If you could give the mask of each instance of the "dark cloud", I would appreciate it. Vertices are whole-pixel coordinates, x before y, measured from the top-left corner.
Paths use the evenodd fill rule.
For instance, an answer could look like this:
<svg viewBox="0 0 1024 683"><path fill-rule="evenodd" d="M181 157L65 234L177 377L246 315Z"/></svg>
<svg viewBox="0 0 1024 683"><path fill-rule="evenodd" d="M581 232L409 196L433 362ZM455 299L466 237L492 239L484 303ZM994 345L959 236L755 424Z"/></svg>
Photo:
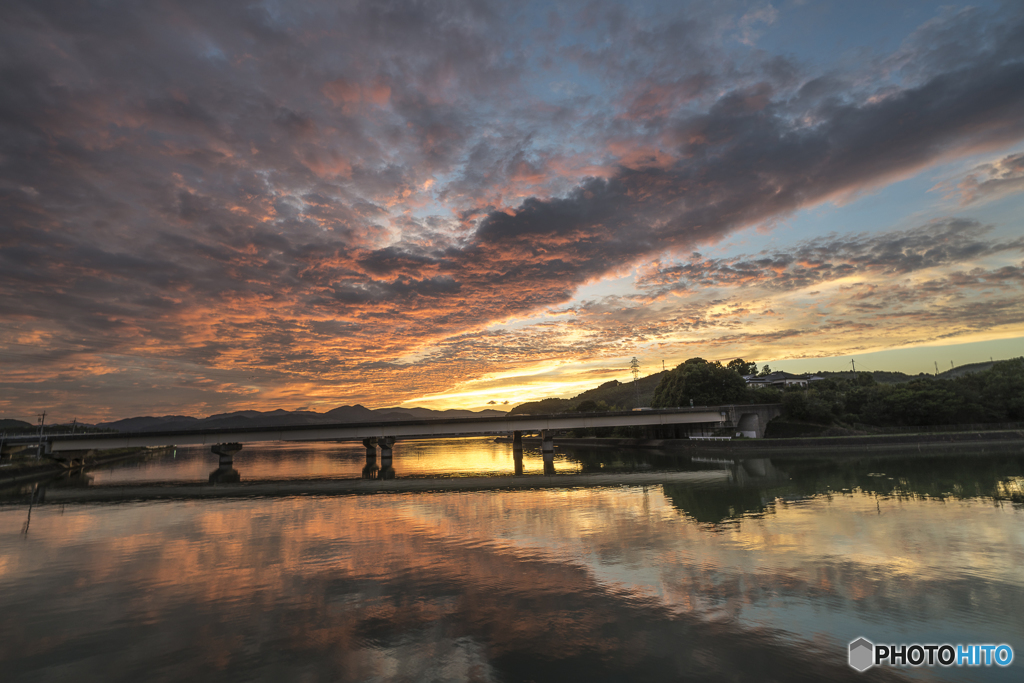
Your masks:
<svg viewBox="0 0 1024 683"><path fill-rule="evenodd" d="M0 11L0 317L11 344L33 344L63 361L74 352L103 369L121 361L101 360L96 350L130 357L156 375L159 361L232 369L260 363L293 379L352 365L432 356L422 349L464 343L465 376L490 368L488 345L465 339L491 323L564 304L585 283L649 259L684 253L730 232L830 199L852 196L957 154L1007 145L1024 137L1024 43L1020 11L952 13L927 24L893 55L878 57L884 76L815 70L789 56L726 52L721 36L747 40L773 19L728 5L624 12L617 2L559 8L539 27L501 3L305 2L274 6L178 2L139 3L7 2ZM909 269L960 262L985 245L975 226L947 224L943 245L909 232L900 244L872 244L851 237L829 254L775 254L762 262L677 266L655 279L726 283L772 270L778 287L837 276L847 268ZM1018 187L1019 159L1011 157L974 175L978 198ZM557 338L556 331L518 344L511 333L500 339L518 359L527 359ZM419 390L445 380L417 360L423 380L401 376ZM678 324L705 325L706 319L686 311Z"/></svg>
<svg viewBox="0 0 1024 683"><path fill-rule="evenodd" d="M581 258L579 278L585 279L609 267L599 254L614 253L628 260L656 249L685 248L733 229L771 218L828 198L874 186L913 171L943 155L1016 140L1024 135L1024 91L1016 85L1024 81L1024 62L997 67L989 63L938 76L920 86L878 101L855 105L822 104L815 113L816 125L795 128L779 115L766 89L730 93L717 102L706 115L682 120L674 126L682 157L672 170L624 169L609 181L592 180L563 199L529 200L518 208L515 217L496 211L483 220L476 234L482 243L505 244L530 238L535 248L558 247Z"/></svg>

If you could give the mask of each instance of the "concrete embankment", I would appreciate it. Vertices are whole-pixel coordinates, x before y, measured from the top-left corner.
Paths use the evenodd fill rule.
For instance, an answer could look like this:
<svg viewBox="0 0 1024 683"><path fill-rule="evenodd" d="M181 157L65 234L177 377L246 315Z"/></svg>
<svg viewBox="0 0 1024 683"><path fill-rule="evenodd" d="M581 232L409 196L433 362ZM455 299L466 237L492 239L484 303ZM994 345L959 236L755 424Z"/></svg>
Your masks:
<svg viewBox="0 0 1024 683"><path fill-rule="evenodd" d="M321 496L353 494L509 490L621 486L639 486L663 484L719 485L728 483L732 476L726 469L694 472L652 472L648 473L536 475L374 480L354 479L330 480L257 482L230 484L133 485L50 489L45 494L45 503L128 502L148 500L307 496Z"/></svg>
<svg viewBox="0 0 1024 683"><path fill-rule="evenodd" d="M899 452L956 448L974 449L988 448L1004 452L1018 451L1024 455L1024 429L993 431L928 433L825 437L741 439L716 441L681 439L572 438L555 437L555 445L565 448L639 448L669 451L683 454L710 452L727 454L731 457L778 457L781 453L790 456L819 457L825 455L857 455L865 452L888 451ZM539 439L524 438L524 443L539 444Z"/></svg>
<svg viewBox="0 0 1024 683"><path fill-rule="evenodd" d="M46 457L38 460L30 459L0 464L0 487L52 479L71 472L87 471L99 466L130 459L150 457L166 452L174 447L164 447L160 448L128 448L90 451L78 453L70 452L62 453L60 460Z"/></svg>

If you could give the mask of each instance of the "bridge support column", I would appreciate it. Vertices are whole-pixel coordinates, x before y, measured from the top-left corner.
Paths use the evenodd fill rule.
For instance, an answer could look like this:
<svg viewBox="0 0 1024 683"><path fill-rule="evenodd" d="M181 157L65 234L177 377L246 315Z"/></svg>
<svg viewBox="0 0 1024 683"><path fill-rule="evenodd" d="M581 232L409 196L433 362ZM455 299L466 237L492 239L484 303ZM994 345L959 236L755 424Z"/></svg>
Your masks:
<svg viewBox="0 0 1024 683"><path fill-rule="evenodd" d="M542 451L544 454L553 453L554 448L553 441L553 436L549 430L542 430L541 433Z"/></svg>
<svg viewBox="0 0 1024 683"><path fill-rule="evenodd" d="M761 426L758 413L746 413L741 416L736 424L737 436L741 435L748 438L758 438L763 436L763 427Z"/></svg>
<svg viewBox="0 0 1024 683"><path fill-rule="evenodd" d="M516 475L523 475L523 456L522 431L513 431L513 449L514 471Z"/></svg>
<svg viewBox="0 0 1024 683"><path fill-rule="evenodd" d="M362 472L362 478L369 479L376 479L380 469L377 463L377 441L376 437L363 439L363 444L366 450L366 462Z"/></svg>
<svg viewBox="0 0 1024 683"><path fill-rule="evenodd" d="M554 465L553 458L554 454L553 435L549 430L541 430L542 453L544 470L544 475L554 475Z"/></svg>
<svg viewBox="0 0 1024 683"><path fill-rule="evenodd" d="M222 444L217 444L211 447L212 452L219 456L219 465L218 469L212 472L209 477L209 483L240 483L240 475L233 467L233 456L242 449L241 443L224 443Z"/></svg>
<svg viewBox="0 0 1024 683"><path fill-rule="evenodd" d="M395 476L395 471L392 466L392 457L393 453L392 448L395 441L395 437L377 437L377 443L380 447L381 465L378 477L380 479L393 479Z"/></svg>

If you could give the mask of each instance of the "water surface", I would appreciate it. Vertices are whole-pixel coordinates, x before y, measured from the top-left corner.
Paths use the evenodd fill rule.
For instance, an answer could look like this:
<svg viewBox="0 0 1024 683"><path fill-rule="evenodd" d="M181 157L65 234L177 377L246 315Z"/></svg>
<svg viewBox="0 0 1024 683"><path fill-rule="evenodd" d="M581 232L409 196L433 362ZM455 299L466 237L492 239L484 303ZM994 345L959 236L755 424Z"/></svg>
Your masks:
<svg viewBox="0 0 1024 683"><path fill-rule="evenodd" d="M643 680L1021 680L1024 651L1024 472L1016 456L809 461L763 461L735 467L732 485L683 485L246 499L0 507L0 667L5 681L126 680L494 681ZM846 644L861 635L875 642L1006 642L1018 655L1009 669L927 668L855 672L846 665ZM364 450L331 443L245 448L235 463L245 480L359 476ZM511 446L478 439L396 445L394 465L400 476L512 475ZM90 485L205 480L217 459L200 449L183 449L157 460L94 472ZM726 466L640 451L567 451L557 457L557 472ZM543 472L539 453L527 452L525 471L533 477Z"/></svg>

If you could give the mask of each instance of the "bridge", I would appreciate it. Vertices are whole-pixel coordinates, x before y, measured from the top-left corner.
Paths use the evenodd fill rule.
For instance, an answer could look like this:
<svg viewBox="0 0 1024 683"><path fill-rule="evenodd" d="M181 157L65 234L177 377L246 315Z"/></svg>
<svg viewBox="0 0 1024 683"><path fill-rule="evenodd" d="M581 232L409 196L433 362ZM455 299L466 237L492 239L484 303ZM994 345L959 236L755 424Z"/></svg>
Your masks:
<svg viewBox="0 0 1024 683"><path fill-rule="evenodd" d="M683 408L651 409L597 413L573 413L549 415L517 415L497 417L401 420L384 422L281 426L237 429L31 435L5 438L4 450L38 445L46 456L57 457L59 453L103 449L198 445L210 445L220 459L220 467L210 477L211 482L238 482L240 477L233 467L233 456L240 451L244 443L275 441L362 441L367 450L367 464L363 474L368 478L393 478L392 453L396 439L467 436L489 434L513 434L513 456L521 463L523 433L540 433L545 463L552 462L554 435L556 431L616 427L654 427L670 432L672 438L705 436L714 431L727 431L754 438L762 437L768 421L782 412L779 404L762 404ZM381 459L380 467L376 463L378 447Z"/></svg>

